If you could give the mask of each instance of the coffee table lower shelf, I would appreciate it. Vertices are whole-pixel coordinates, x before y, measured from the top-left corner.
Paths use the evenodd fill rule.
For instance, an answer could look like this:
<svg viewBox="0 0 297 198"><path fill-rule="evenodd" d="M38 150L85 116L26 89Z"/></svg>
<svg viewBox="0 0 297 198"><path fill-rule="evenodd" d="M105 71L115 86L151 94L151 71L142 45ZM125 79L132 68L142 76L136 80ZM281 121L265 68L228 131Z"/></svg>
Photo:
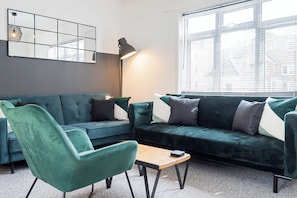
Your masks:
<svg viewBox="0 0 297 198"><path fill-rule="evenodd" d="M149 198L153 198L155 195L156 190L160 176L162 170L173 166L175 167L176 172L179 183L180 189L183 189L184 187L188 171L190 159L191 158L190 154L186 154L180 157L174 157L170 156L171 150L164 149L151 146L143 145L144 144L139 144L138 149L138 153L136 157L136 162L134 162L138 165L140 176L144 176L144 180L146 193L146 197ZM157 170L157 174L155 180L152 192L152 194L150 194L146 168L151 168ZM178 165L184 163L185 161L186 165L183 179L182 181L181 176Z"/></svg>

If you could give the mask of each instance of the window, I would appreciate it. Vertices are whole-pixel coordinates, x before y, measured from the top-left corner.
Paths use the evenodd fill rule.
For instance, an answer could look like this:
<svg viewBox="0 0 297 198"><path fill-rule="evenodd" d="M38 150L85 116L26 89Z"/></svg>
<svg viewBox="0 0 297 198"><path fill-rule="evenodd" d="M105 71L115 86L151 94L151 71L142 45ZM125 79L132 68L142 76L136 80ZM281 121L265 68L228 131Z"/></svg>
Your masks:
<svg viewBox="0 0 297 198"><path fill-rule="evenodd" d="M226 4L203 10L183 14L183 19L184 23L183 28L184 33L183 38L184 43L182 51L183 52L182 65L179 71L180 76L179 83L179 88L182 93L190 93L209 92L221 94L228 93L234 94L238 93L242 94L270 92L278 92L297 93L297 15L297 0L248 0L237 3Z"/></svg>

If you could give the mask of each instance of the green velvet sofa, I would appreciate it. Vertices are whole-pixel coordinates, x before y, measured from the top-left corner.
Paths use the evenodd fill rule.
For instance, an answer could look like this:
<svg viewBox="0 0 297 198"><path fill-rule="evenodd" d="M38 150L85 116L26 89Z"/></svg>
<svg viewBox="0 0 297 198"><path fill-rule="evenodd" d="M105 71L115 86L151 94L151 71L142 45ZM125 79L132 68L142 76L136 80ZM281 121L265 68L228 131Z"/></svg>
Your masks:
<svg viewBox="0 0 297 198"><path fill-rule="evenodd" d="M257 134L253 136L243 132L232 130L232 124L236 110L241 100L264 102L268 97L232 96L211 96L185 95L186 98L200 98L198 109L198 126L186 126L172 125L160 122L152 122L153 110L153 102L142 102L130 104L129 116L133 138L142 143L174 149L184 150L201 157L242 165L266 171L272 172L274 176L274 184L273 191L277 193L277 182L278 178L286 179L297 178L297 111L288 112L285 116L285 142L275 138Z"/></svg>
<svg viewBox="0 0 297 198"><path fill-rule="evenodd" d="M4 96L0 97L0 100L5 100L18 99L23 104L31 103L40 105L48 111L62 127L66 131L70 129L78 128L86 131L94 147L113 143L130 137L130 129L129 120L94 121L92 121L92 99L105 99L106 93L85 93L83 94L71 94L57 95L15 96ZM13 173L13 162L24 160L24 156L13 132L8 132L7 120L4 118L0 118L0 164L11 164Z"/></svg>

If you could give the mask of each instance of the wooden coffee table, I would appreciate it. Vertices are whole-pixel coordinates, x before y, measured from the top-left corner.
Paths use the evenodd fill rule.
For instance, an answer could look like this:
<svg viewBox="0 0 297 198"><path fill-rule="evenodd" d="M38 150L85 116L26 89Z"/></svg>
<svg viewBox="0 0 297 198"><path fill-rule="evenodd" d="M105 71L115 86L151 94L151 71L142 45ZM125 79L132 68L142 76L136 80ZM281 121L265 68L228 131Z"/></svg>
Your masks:
<svg viewBox="0 0 297 198"><path fill-rule="evenodd" d="M138 146L138 152L136 158L136 162L135 162L138 166L140 173L141 177L143 174L145 184L146 194L147 198L153 198L155 194L156 188L159 180L160 174L163 169L175 166L176 171L178 180L179 181L180 189L183 189L185 184L187 174L189 165L189 160L191 157L191 155L186 153L183 156L179 157L173 157L169 154L171 154L171 150L164 149L146 145L140 144ZM151 168L157 170L157 173L154 184L152 194L150 195L146 168ZM184 175L183 181L182 182L181 177L178 165L182 163L187 162Z"/></svg>

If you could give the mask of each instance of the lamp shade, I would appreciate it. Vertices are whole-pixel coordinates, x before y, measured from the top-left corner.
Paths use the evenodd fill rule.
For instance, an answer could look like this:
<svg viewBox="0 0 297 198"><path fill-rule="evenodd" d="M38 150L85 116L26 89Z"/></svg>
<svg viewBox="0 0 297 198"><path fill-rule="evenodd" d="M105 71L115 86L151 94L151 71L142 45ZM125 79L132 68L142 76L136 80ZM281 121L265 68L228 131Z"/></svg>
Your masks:
<svg viewBox="0 0 297 198"><path fill-rule="evenodd" d="M125 38L122 38L118 40L119 54L120 59L122 60L127 58L131 56L136 53L136 51L134 47L128 44Z"/></svg>
<svg viewBox="0 0 297 198"><path fill-rule="evenodd" d="M17 41L21 40L22 34L21 28L17 26L13 25L9 25L9 40L16 41Z"/></svg>

